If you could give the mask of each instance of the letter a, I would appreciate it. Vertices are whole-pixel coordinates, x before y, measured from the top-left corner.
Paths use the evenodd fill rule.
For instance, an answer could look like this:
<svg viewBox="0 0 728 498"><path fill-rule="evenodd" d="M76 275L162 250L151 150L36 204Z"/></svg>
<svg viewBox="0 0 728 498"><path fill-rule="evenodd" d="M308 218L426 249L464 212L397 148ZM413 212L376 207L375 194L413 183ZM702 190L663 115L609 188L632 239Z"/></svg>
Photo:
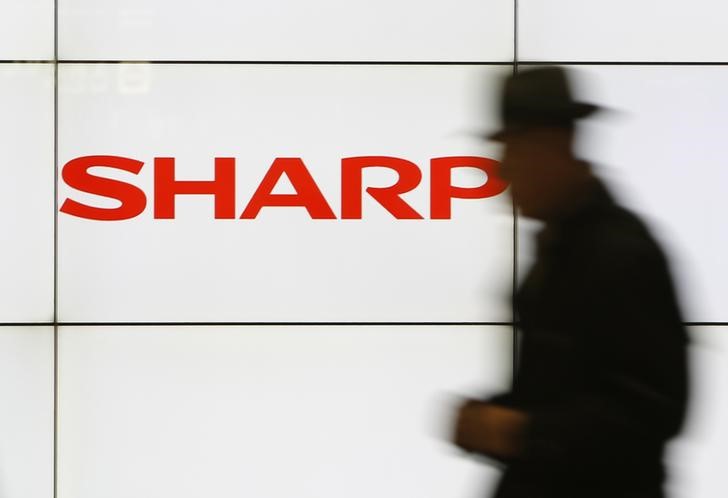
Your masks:
<svg viewBox="0 0 728 498"><path fill-rule="evenodd" d="M300 158L276 158L266 174L240 217L244 219L255 219L262 207L287 206L305 207L312 219L336 219L335 215L303 162ZM283 174L287 176L296 191L296 194L273 194L272 192Z"/></svg>

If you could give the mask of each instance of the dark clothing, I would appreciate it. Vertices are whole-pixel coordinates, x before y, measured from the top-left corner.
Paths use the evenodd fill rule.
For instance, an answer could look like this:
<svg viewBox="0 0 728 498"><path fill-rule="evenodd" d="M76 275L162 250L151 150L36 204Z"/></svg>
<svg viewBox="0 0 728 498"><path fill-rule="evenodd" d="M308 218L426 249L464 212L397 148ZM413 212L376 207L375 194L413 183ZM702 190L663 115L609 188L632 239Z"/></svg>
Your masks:
<svg viewBox="0 0 728 498"><path fill-rule="evenodd" d="M590 197L557 221L548 223L540 235L537 260L517 294L516 309L522 333L518 371L512 392L493 398L494 402L525 411L530 417L523 456L509 462L496 494L496 498L662 498L663 468L662 459L664 443L679 431L685 414L687 391L686 356L687 336L683 326L665 258L651 235L635 216L615 204L601 183L594 179Z"/></svg>

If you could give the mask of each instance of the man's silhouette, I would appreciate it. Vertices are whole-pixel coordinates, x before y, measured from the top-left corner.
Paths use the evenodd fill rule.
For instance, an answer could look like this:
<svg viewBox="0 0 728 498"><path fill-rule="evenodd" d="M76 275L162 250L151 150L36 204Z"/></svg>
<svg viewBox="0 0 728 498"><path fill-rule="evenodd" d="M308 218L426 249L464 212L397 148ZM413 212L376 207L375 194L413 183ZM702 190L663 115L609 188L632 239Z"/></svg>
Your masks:
<svg viewBox="0 0 728 498"><path fill-rule="evenodd" d="M556 66L522 71L506 80L502 98L503 129L490 137L505 145L500 174L511 183L511 194L521 214L546 222L539 236L537 259L516 295L516 314L522 333L519 368L511 391L484 401L470 400L460 408L455 425L455 443L464 449L503 461L507 466L495 494L499 498L659 498L663 496L663 449L667 440L679 431L684 417L687 394L686 367L686 336L664 255L645 227L633 214L615 204L604 185L592 175L589 165L572 155L576 120L594 112L597 106L573 101L565 72Z"/></svg>

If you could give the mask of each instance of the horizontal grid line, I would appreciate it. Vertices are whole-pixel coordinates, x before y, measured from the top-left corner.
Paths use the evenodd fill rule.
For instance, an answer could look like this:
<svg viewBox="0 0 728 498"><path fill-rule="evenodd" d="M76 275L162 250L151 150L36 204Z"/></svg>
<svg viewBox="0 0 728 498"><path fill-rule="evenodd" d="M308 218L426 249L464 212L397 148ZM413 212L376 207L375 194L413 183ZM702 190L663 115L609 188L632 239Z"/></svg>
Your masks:
<svg viewBox="0 0 728 498"><path fill-rule="evenodd" d="M511 66L515 63L511 61L363 61L353 60L347 61L311 60L293 61L263 60L259 61L251 60L230 61L226 60L86 60L69 59L71 60L58 60L58 64L146 64L169 65L356 65L441 66ZM600 65L609 66L728 66L728 61L550 61L518 60L518 65L552 65L575 66L596 66ZM0 60L0 64L55 64L56 60Z"/></svg>
<svg viewBox="0 0 728 498"><path fill-rule="evenodd" d="M296 321L270 322L266 321L246 322L196 322L192 321L168 322L132 322L110 321L108 322L8 322L0 323L0 327L51 327L55 326L62 327L85 327L146 326L150 327L159 326L181 326L185 327L196 326L520 326L520 322L504 321L487 321L483 322L475 321L391 321L328 321L306 322ZM703 326L728 327L728 322L682 322L683 326L690 327Z"/></svg>
<svg viewBox="0 0 728 498"><path fill-rule="evenodd" d="M375 321L371 322L365 321L335 321L301 322L293 321L277 322L257 321L255 322L79 322L15 323L0 323L0 326L52 326L56 325L60 327L117 326L235 326L454 326L511 326L513 322L422 322L414 321L392 322Z"/></svg>
<svg viewBox="0 0 728 498"><path fill-rule="evenodd" d="M41 60L0 60L0 64L54 64L57 62L52 59L45 59Z"/></svg>
<svg viewBox="0 0 728 498"><path fill-rule="evenodd" d="M72 59L65 60L59 59L58 64L148 64L171 65L468 65L487 66L491 65L504 66L511 66L513 61L375 61L353 60L230 60L130 60L102 59L94 60ZM44 62L52 63L56 61L28 61L32 62ZM17 61L0 61L11 63Z"/></svg>
<svg viewBox="0 0 728 498"><path fill-rule="evenodd" d="M57 324L53 322L4 322L0 323L0 327L52 327Z"/></svg>

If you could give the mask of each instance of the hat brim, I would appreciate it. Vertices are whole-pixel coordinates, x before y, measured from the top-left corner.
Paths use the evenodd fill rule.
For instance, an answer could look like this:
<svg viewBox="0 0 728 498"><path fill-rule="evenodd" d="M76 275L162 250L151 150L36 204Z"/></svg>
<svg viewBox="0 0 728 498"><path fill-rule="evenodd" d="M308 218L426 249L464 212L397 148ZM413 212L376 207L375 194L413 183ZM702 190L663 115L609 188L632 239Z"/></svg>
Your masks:
<svg viewBox="0 0 728 498"><path fill-rule="evenodd" d="M521 131L527 127L519 126L517 127L508 127L491 133L485 134L481 137L487 140L496 141L502 141L512 134L516 132Z"/></svg>
<svg viewBox="0 0 728 498"><path fill-rule="evenodd" d="M511 134L538 127L549 126L560 126L573 123L575 120L587 117L601 109L599 106L593 104L581 102L574 102L566 108L552 109L529 110L532 114L531 118L517 123L510 123L500 130L482 135L482 138L495 141L502 141Z"/></svg>

